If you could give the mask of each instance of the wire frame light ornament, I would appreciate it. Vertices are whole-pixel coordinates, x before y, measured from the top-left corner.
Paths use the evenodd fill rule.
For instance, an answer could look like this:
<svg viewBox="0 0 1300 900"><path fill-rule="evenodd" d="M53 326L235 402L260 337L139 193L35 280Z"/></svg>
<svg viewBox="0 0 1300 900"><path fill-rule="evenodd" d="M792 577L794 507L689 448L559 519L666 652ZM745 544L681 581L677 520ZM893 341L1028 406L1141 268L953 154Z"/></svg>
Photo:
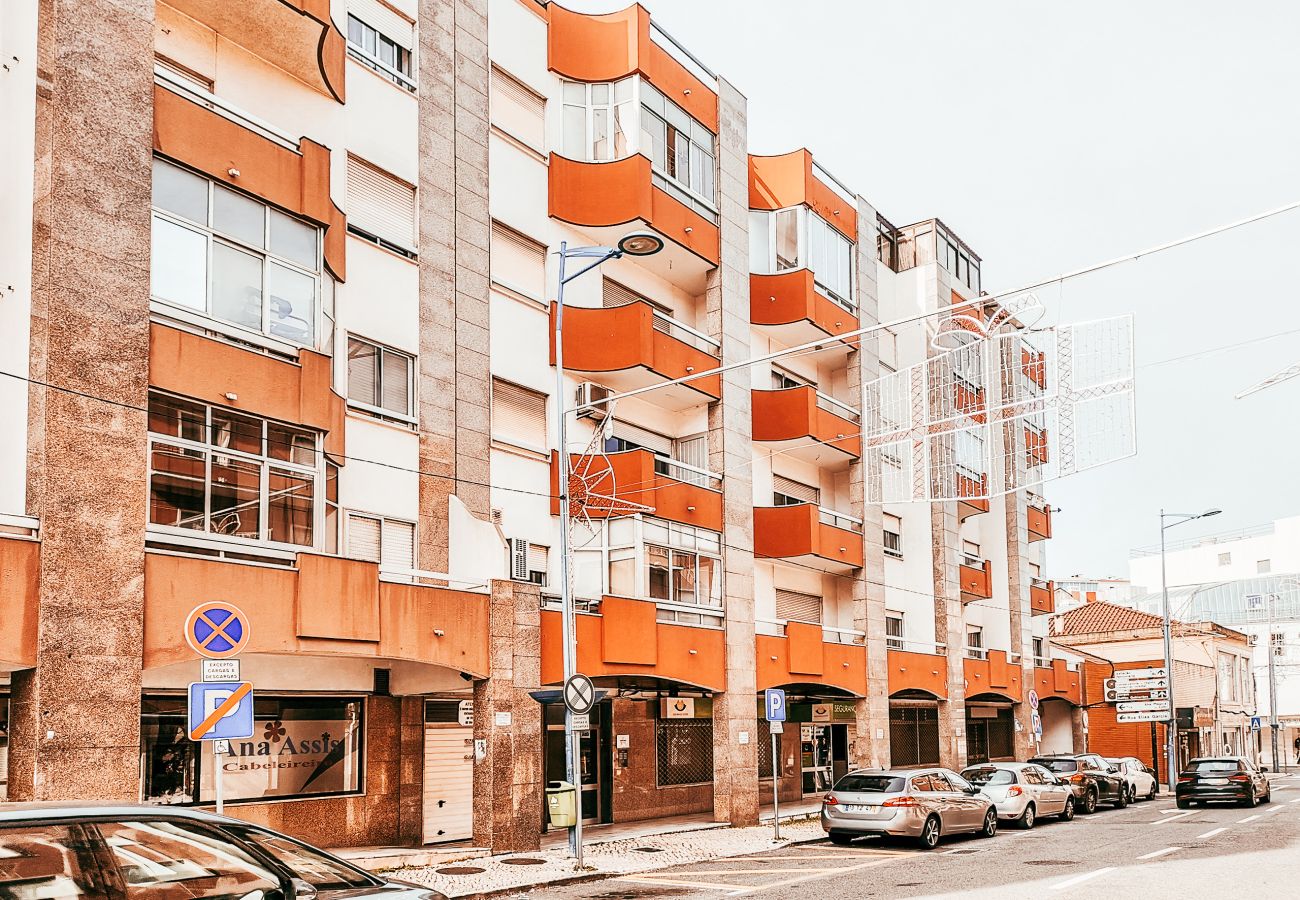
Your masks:
<svg viewBox="0 0 1300 900"><path fill-rule="evenodd" d="M618 488L615 467L604 450L605 435L613 414L612 406L607 408L583 452L571 461L568 480L569 508L569 526L571 533L574 526L581 524L589 532L593 530L592 518L604 519L643 513L654 513L654 507L630 501L618 496ZM645 486L632 485L639 489Z"/></svg>
<svg viewBox="0 0 1300 900"><path fill-rule="evenodd" d="M930 341L931 355L923 362L882 377L866 385L863 421L869 502L976 500L1008 493L1118 460L1136 453L1132 318L1126 316L1060 326L1043 326L1044 308L1031 293L1000 302L975 302L944 320Z"/></svg>

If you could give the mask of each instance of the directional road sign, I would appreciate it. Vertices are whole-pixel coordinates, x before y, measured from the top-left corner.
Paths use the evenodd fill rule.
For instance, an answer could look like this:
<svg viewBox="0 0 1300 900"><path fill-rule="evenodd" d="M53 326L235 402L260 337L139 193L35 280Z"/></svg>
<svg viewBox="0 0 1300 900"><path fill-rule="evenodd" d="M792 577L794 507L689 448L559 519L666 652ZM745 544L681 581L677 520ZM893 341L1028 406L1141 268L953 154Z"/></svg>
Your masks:
<svg viewBox="0 0 1300 900"><path fill-rule="evenodd" d="M1120 670L1116 670L1114 674L1117 680L1126 680L1148 678L1167 678L1168 673L1166 667L1152 667L1148 668Z"/></svg>
<svg viewBox="0 0 1300 900"><path fill-rule="evenodd" d="M186 641L197 654L211 659L224 659L237 655L248 642L251 632L248 618L234 605L223 601L200 604L191 611L185 623L184 634Z"/></svg>
<svg viewBox="0 0 1300 900"><path fill-rule="evenodd" d="M199 682L190 684L189 695L187 732L191 740L243 739L252 737L255 729L254 725L252 684L248 682Z"/></svg>
<svg viewBox="0 0 1300 900"><path fill-rule="evenodd" d="M1162 701L1124 701L1117 704L1117 711L1121 713L1134 712L1163 712L1167 719L1170 709L1167 699Z"/></svg>
<svg viewBox="0 0 1300 900"><path fill-rule="evenodd" d="M766 689L765 694L765 718L770 722L784 722L787 716L786 697L784 690L780 689Z"/></svg>
<svg viewBox="0 0 1300 900"><path fill-rule="evenodd" d="M576 673L564 682L563 695L564 702L569 711L578 716L589 714L596 702L596 692L594 684L589 677L581 673Z"/></svg>
<svg viewBox="0 0 1300 900"><path fill-rule="evenodd" d="M1145 712L1117 713L1117 722L1144 722L1165 721L1170 718L1168 712Z"/></svg>

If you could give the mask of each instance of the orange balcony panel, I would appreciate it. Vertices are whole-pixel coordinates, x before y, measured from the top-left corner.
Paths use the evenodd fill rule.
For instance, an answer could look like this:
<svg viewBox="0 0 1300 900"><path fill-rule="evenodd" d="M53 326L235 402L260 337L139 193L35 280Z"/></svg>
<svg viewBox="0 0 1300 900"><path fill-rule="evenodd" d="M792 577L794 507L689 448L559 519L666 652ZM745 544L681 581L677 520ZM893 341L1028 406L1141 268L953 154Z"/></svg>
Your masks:
<svg viewBox="0 0 1300 900"><path fill-rule="evenodd" d="M488 630L488 596L421 585L380 583L375 563L304 553L297 556L296 568L281 568L149 553L145 561L144 667L153 668L196 659L182 637L185 618L196 605L209 601L233 599L257 621L243 655L300 655L410 661L482 677L489 675Z"/></svg>
<svg viewBox="0 0 1300 900"><path fill-rule="evenodd" d="M346 415L346 401L332 389L331 357L308 350L300 350L297 363L245 350L234 345L153 322L150 327L149 385L209 403L236 408L257 415L323 431L325 452L342 465L345 451L344 423ZM237 401L227 400L227 393L236 394Z"/></svg>
<svg viewBox="0 0 1300 900"><path fill-rule="evenodd" d="M220 183L229 184L312 221L324 228L323 247L326 266L337 279L345 280L346 221L343 214L330 197L330 149L306 138L301 138L296 152L206 107L193 102L161 86L155 85L153 148L156 152L200 171Z"/></svg>
<svg viewBox="0 0 1300 900"><path fill-rule="evenodd" d="M711 690L725 690L724 637L723 630L657 622L655 603L636 599L607 597L601 604L601 614L580 614L576 616L578 670L594 678L624 676L658 678ZM541 614L541 680L543 684L557 684L563 680L562 628L560 612L544 609Z"/></svg>
<svg viewBox="0 0 1300 900"><path fill-rule="evenodd" d="M969 657L963 658L963 670L966 683L966 693L968 697L980 694L992 693L1017 701L1023 698L1021 667L1009 663L1007 651L989 650L986 659L974 659Z"/></svg>
<svg viewBox="0 0 1300 900"><path fill-rule="evenodd" d="M862 567L864 559L863 534L822 523L818 506L810 503L789 506L757 507L754 511L754 547L756 557L794 560L827 571L845 571Z"/></svg>
<svg viewBox="0 0 1300 900"><path fill-rule="evenodd" d="M1050 506L1037 507L1030 505L1027 510L1028 528L1028 538L1029 542L1041 541L1052 537L1052 514Z"/></svg>
<svg viewBox="0 0 1300 900"><path fill-rule="evenodd" d="M39 572L41 544L33 540L0 538L0 612L0 667L0 671L29 668L36 665L36 648L39 607Z"/></svg>
<svg viewBox="0 0 1300 900"><path fill-rule="evenodd" d="M821 463L846 463L861 456L861 424L820 407L817 391L811 385L779 390L753 390L752 395L753 441L776 444L794 457Z"/></svg>
<svg viewBox="0 0 1300 900"><path fill-rule="evenodd" d="M823 642L821 626L790 623L787 627L787 636L756 635L756 670L758 690L789 685L814 684L841 689L854 696L864 696L866 684L866 655L864 646ZM795 644L801 642L811 647L796 650ZM810 659L815 657L815 665L810 664Z"/></svg>
<svg viewBox="0 0 1300 900"><path fill-rule="evenodd" d="M791 346L854 330L860 326L858 318L816 290L812 271L806 269L799 269L774 275L750 275L751 323L768 327L779 340ZM856 338L845 342L846 349L857 346Z"/></svg>
<svg viewBox="0 0 1300 900"><path fill-rule="evenodd" d="M958 511L958 521L963 521L972 515L989 512L990 506L987 494L987 475L983 473L978 481L960 473L956 473L957 493L959 498Z"/></svg>
<svg viewBox="0 0 1300 900"><path fill-rule="evenodd" d="M564 341L564 366L569 372L592 373L594 379L618 392L652 385L716 368L721 360L677 337L657 328L653 308L645 301L612 308L593 308L565 306L563 327ZM650 402L677 409L717 400L721 395L721 377L715 374L658 390L645 396ZM554 318L557 310L554 302L551 306L552 365L554 360Z"/></svg>
<svg viewBox="0 0 1300 900"><path fill-rule="evenodd" d="M596 82L617 80L633 73L640 73L676 103L716 134L718 128L718 98L714 88L702 82L651 38L650 15L641 5L630 6L620 11L598 15L589 15L566 9L553 2L548 4L548 68L561 75L575 80Z"/></svg>
<svg viewBox="0 0 1300 900"><path fill-rule="evenodd" d="M652 229L667 239L669 245L659 253L641 260L641 264L655 271L677 263L694 273L703 273L720 262L720 234L718 226L652 184L652 165L648 157L638 154L613 162L587 162L574 160L552 153L548 170L549 215L562 221L596 230L592 234L611 246L627 231L642 227Z"/></svg>
<svg viewBox="0 0 1300 900"><path fill-rule="evenodd" d="M948 699L947 677L948 661L945 655L889 649L887 653L888 663L888 690L891 697L906 691L920 691L939 699Z"/></svg>
<svg viewBox="0 0 1300 900"><path fill-rule="evenodd" d="M749 156L749 204L752 209L775 210L805 204L855 244L858 239L857 211L854 203L847 200L816 176L813 164L813 156L806 148L784 154L772 156Z"/></svg>
<svg viewBox="0 0 1300 900"><path fill-rule="evenodd" d="M1049 458L1048 439L1048 433L1046 429L1038 429L1025 426L1024 431L1024 437L1027 456L1027 466L1033 467L1047 463Z"/></svg>
<svg viewBox="0 0 1300 900"><path fill-rule="evenodd" d="M1069 670L1064 659L1053 659L1051 667L1035 667L1034 672L1035 689L1042 699L1055 697L1066 700L1077 706L1083 705L1081 672Z"/></svg>
<svg viewBox="0 0 1300 900"><path fill-rule="evenodd" d="M986 413L984 393L982 388L973 387L961 380L954 380L954 409L957 413L968 417L973 421L983 424L986 420Z"/></svg>
<svg viewBox="0 0 1300 900"><path fill-rule="evenodd" d="M1031 582L1030 591L1031 615L1048 614L1055 612L1054 603L1055 587L1052 581L1041 582L1036 580Z"/></svg>
<svg viewBox="0 0 1300 900"><path fill-rule="evenodd" d="M655 471L655 455L649 450L637 449L607 454L603 460L597 459L586 473L586 482L599 493L615 496L622 500L651 507L657 517L716 531L722 531L722 494L705 486L682 482ZM553 451L551 470L552 515L559 515L558 484L558 453ZM576 466L582 457L570 454L571 466ZM606 515L592 510L593 518Z"/></svg>
<svg viewBox="0 0 1300 900"><path fill-rule="evenodd" d="M964 563L959 565L960 588L962 595L963 602L971 602L978 599L988 599L992 597L991 566L989 560L984 560L981 566Z"/></svg>

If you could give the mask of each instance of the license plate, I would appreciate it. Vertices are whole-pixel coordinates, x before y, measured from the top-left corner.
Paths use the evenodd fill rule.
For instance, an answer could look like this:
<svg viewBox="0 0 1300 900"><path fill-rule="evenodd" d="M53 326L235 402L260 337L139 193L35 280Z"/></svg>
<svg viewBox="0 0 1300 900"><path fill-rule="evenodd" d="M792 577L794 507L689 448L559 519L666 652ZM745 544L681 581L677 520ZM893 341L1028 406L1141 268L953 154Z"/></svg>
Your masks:
<svg viewBox="0 0 1300 900"><path fill-rule="evenodd" d="M1225 785L1229 782L1227 778L1206 778L1203 783L1214 785Z"/></svg>
<svg viewBox="0 0 1300 900"><path fill-rule="evenodd" d="M851 804L846 804L842 807L845 812L856 813L873 813L878 811L879 807L873 805Z"/></svg>

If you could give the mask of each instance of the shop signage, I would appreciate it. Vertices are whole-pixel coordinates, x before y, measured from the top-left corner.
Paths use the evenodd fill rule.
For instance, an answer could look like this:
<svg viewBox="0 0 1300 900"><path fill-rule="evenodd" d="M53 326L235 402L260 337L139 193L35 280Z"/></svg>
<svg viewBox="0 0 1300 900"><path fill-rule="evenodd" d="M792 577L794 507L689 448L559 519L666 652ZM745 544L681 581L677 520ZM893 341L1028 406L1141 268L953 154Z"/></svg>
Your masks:
<svg viewBox="0 0 1300 900"><path fill-rule="evenodd" d="M690 719L695 718L695 702L693 698L670 698L663 701L663 718L670 719Z"/></svg>
<svg viewBox="0 0 1300 900"><path fill-rule="evenodd" d="M458 724L463 727L472 727L474 723L473 704L472 700L461 700L458 705Z"/></svg>
<svg viewBox="0 0 1300 900"><path fill-rule="evenodd" d="M789 704L788 709L787 720L794 722L852 722L856 719L853 702L827 702Z"/></svg>
<svg viewBox="0 0 1300 900"><path fill-rule="evenodd" d="M1197 706L1194 710L1193 720L1196 727L1213 727L1215 724L1215 717L1213 708Z"/></svg>
<svg viewBox="0 0 1300 900"><path fill-rule="evenodd" d="M335 719L270 719L259 722L258 731L246 740L231 739L228 754L221 758L220 766L225 795L233 800L355 791L359 788L358 722ZM212 796L214 785L208 767L204 767L202 793L203 798Z"/></svg>

